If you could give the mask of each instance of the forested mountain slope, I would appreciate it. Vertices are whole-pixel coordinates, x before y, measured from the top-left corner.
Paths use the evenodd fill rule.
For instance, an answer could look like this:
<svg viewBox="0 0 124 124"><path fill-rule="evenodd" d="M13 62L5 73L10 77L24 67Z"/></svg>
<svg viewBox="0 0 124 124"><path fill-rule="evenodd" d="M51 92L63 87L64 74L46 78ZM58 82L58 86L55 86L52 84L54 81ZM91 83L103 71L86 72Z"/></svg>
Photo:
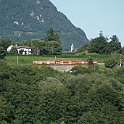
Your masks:
<svg viewBox="0 0 124 124"><path fill-rule="evenodd" d="M29 39L39 38L45 35L46 33L49 28L53 28L56 32L60 34L60 39L61 37L62 44L64 47L64 49L70 49L71 44L73 43L75 47L77 47L82 46L86 41L87 43L87 38L84 32L84 31L79 28L76 28L67 18L63 13L59 12L55 6L48 0L4 0L0 0L0 36L2 37L6 37L16 41L31 40Z"/></svg>

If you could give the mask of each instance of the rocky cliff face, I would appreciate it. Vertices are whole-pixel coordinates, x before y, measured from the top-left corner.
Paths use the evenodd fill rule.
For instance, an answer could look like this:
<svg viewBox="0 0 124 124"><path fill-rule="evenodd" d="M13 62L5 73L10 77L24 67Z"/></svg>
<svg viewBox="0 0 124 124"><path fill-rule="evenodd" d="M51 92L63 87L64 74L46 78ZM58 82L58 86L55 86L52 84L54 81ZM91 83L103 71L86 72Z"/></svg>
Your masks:
<svg viewBox="0 0 124 124"><path fill-rule="evenodd" d="M6 37L16 41L31 40L29 39L39 38L45 35L47 31L49 28L53 28L57 33L59 33L64 49L70 49L71 44L73 43L75 47L79 47L85 43L86 41L87 43L87 38L84 32L84 31L79 28L76 28L67 18L64 14L56 10L58 9L48 0L0 0L0 36L2 37Z"/></svg>

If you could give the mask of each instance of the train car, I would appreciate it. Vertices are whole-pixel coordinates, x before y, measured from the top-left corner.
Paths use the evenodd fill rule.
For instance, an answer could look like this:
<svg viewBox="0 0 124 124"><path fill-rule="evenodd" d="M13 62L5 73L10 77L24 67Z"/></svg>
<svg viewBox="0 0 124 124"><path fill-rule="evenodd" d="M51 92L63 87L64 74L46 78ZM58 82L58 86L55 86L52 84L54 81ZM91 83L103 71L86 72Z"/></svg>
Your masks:
<svg viewBox="0 0 124 124"><path fill-rule="evenodd" d="M51 64L55 64L55 61L53 61L47 60L49 61L45 60L47 61L33 61L33 64L38 64L36 65L42 64L46 64L47 65Z"/></svg>
<svg viewBox="0 0 124 124"><path fill-rule="evenodd" d="M82 64L82 60L56 60L55 63L58 64L71 65L69 64L73 65L78 64Z"/></svg>
<svg viewBox="0 0 124 124"><path fill-rule="evenodd" d="M84 64L88 65L89 64L88 60L84 61L80 60L47 60L45 61L33 61L33 64L37 64L38 65L42 64L51 65L56 65L54 64L59 65L79 65ZM93 64L97 64L97 61L93 60Z"/></svg>

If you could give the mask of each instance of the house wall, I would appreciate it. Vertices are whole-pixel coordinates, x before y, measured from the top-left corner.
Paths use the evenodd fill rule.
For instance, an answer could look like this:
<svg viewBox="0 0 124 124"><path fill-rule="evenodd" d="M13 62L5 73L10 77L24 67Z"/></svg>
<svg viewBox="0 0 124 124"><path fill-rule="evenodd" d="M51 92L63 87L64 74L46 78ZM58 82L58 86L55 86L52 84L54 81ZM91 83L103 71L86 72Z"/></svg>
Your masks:
<svg viewBox="0 0 124 124"><path fill-rule="evenodd" d="M25 55L30 55L31 53L31 49L29 48L18 48L17 50L19 55L21 50L23 51L22 54Z"/></svg>

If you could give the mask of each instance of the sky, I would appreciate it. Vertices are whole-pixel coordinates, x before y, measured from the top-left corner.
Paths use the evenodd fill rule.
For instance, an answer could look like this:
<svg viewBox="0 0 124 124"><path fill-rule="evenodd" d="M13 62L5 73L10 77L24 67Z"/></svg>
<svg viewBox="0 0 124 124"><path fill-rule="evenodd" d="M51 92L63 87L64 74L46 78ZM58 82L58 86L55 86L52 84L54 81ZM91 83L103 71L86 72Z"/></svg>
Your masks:
<svg viewBox="0 0 124 124"><path fill-rule="evenodd" d="M100 31L102 31L104 36L109 38L113 35L116 35L119 39L120 43L121 41L122 46L124 46L124 0L49 0L57 7L58 11L62 12L75 26L81 28L85 32L88 39L94 38L98 36L99 36Z"/></svg>

